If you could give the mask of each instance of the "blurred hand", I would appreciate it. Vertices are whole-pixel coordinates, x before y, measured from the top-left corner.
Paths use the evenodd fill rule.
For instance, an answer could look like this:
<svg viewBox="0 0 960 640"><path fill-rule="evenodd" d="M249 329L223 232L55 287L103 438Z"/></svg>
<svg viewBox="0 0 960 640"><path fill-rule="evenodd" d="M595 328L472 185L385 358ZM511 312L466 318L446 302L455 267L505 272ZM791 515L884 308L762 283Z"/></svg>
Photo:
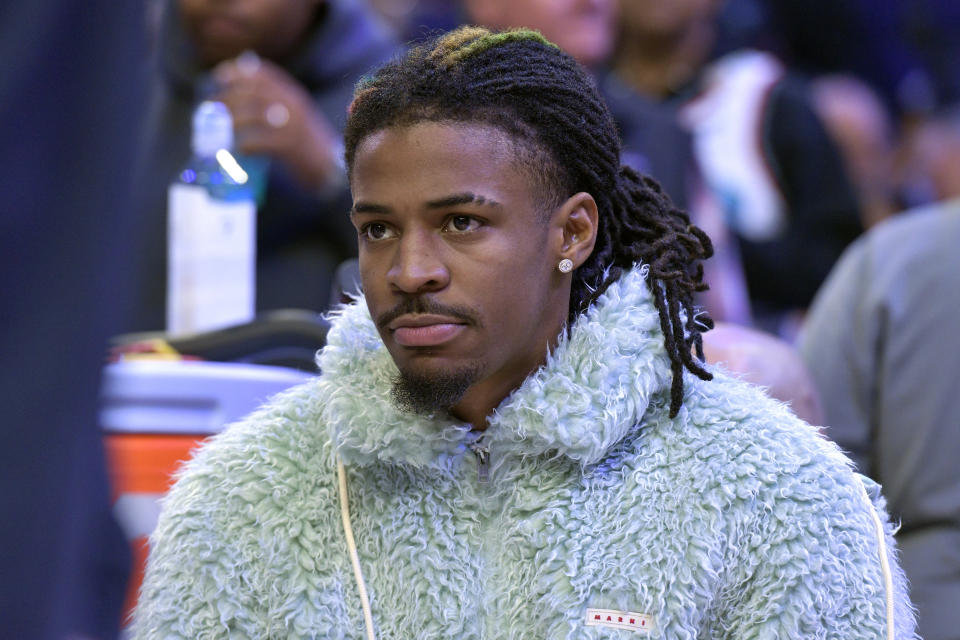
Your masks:
<svg viewBox="0 0 960 640"><path fill-rule="evenodd" d="M226 104L233 116L236 148L241 154L264 154L284 163L306 188L320 189L339 179L340 168L337 156L340 148L336 132L315 106L309 93L287 72L269 61L261 59L251 52L246 52L237 58L220 64L213 70L218 92L213 98Z"/></svg>

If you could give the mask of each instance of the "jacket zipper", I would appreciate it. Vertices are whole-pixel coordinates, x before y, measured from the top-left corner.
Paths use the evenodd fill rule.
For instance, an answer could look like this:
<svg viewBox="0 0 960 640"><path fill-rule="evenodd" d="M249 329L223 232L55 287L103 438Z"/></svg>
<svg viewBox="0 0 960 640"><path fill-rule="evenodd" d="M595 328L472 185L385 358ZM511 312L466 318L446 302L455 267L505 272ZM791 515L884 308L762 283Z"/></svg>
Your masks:
<svg viewBox="0 0 960 640"><path fill-rule="evenodd" d="M478 482L485 485L489 480L489 462L490 454L489 447L482 446L478 441L468 445L475 455L477 460Z"/></svg>

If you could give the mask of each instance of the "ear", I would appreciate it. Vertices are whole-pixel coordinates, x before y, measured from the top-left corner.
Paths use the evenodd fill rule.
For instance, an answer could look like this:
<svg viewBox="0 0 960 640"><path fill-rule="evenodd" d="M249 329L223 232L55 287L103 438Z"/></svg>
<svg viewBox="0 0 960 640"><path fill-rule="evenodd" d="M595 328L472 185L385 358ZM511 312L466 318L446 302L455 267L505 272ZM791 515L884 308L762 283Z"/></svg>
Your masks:
<svg viewBox="0 0 960 640"><path fill-rule="evenodd" d="M594 198L586 192L581 192L572 196L557 210L553 223L562 229L562 240L557 260L568 258L573 262L575 268L580 267L589 257L592 253L595 245L598 229L598 209Z"/></svg>

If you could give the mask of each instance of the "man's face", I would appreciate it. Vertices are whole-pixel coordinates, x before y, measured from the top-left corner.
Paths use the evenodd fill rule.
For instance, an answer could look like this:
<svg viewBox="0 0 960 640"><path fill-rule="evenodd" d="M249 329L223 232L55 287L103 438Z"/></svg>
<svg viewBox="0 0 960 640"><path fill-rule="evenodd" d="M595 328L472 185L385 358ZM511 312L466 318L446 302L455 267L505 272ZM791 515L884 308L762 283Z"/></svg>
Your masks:
<svg viewBox="0 0 960 640"><path fill-rule="evenodd" d="M352 169L353 221L358 230L361 277L368 307L385 345L405 378L442 386L458 380L467 388L466 396L491 398L495 405L539 366L563 327L569 303L569 280L563 280L555 266L563 231L540 206L538 191L513 159L516 151L504 131L480 124L422 123L410 126L383 130L366 137L358 146ZM456 414L458 397L448 397L435 409L452 408Z"/></svg>
<svg viewBox="0 0 960 640"><path fill-rule="evenodd" d="M196 48L201 65L206 67L234 57L246 50L252 50L267 58L274 59L280 58L293 46L299 43L310 24L317 8L323 2L295 0L179 0L179 8L185 28Z"/></svg>
<svg viewBox="0 0 960 640"><path fill-rule="evenodd" d="M538 30L548 39L582 63L589 66L601 64L612 52L615 36L616 0L471 0L467 4L471 19L495 29L504 29L514 27L525 27Z"/></svg>

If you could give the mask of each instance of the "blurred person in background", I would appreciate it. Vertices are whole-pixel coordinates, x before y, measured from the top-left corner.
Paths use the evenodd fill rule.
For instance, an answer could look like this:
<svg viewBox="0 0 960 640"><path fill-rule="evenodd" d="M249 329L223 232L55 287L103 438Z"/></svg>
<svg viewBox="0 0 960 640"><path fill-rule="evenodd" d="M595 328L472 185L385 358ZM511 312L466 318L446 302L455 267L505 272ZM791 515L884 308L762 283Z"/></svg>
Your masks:
<svg viewBox="0 0 960 640"><path fill-rule="evenodd" d="M956 460L960 445L960 343L955 335L960 309L960 200L955 199L897 216L877 226L847 250L815 299L802 334L801 351L822 398L827 436L840 444L862 472L882 484L893 519L902 522L899 532L900 560L910 583L911 597L918 610L919 634L926 640L959 640L960 636L960 477Z"/></svg>
<svg viewBox="0 0 960 640"><path fill-rule="evenodd" d="M146 225L139 249L137 307L131 330L158 330L164 326L166 286L166 188L190 156L191 115L197 103L205 98L223 101L233 114L236 144L242 163L268 164L265 193L257 213L257 309L296 308L323 310L329 297L334 269L342 260L356 253L356 238L347 218L349 196L342 163L341 131L354 81L365 72L397 52L395 38L364 4L345 0L168 0L162 16L142 171L144 177L141 197Z"/></svg>
<svg viewBox="0 0 960 640"><path fill-rule="evenodd" d="M960 104L952 109L946 109L916 124L907 135L904 144L905 193L912 201L922 203L939 202L960 198Z"/></svg>
<svg viewBox="0 0 960 640"><path fill-rule="evenodd" d="M123 306L129 283L124 273L130 257L127 242L136 221L129 211L136 135L143 108L146 53L141 29L145 22L142 3L95 0L82 3L3 3L0 7L0 56L6 63L0 75L0 197L0 404L4 408L0 465L0 638L21 640L116 639L130 563L128 546L110 511L108 485L98 419L98 391L107 338L122 325Z"/></svg>
<svg viewBox="0 0 960 640"><path fill-rule="evenodd" d="M500 28L517 27L526 27L538 30L588 69L595 69L606 63L613 50L617 0L463 0L464 7L471 22Z"/></svg>
<svg viewBox="0 0 960 640"><path fill-rule="evenodd" d="M694 139L694 150L705 179L723 207L726 226L736 236L755 320L760 327L790 338L795 334L798 318L845 247L859 234L861 227L855 194L845 174L840 156L810 105L808 90L771 55L751 50L740 50L718 57L715 45L719 0L631 0L620 2L622 32L613 68L619 79L638 92L675 109L682 124L689 129Z"/></svg>
<svg viewBox="0 0 960 640"><path fill-rule="evenodd" d="M857 192L861 210L863 226L868 229L897 212L897 180L895 172L895 144L893 124L885 106L878 94L867 84L855 76L847 74L836 74L818 77L811 84L814 107L841 152L846 170Z"/></svg>
<svg viewBox="0 0 960 640"><path fill-rule="evenodd" d="M377 12L403 42L419 40L431 33L456 27L462 21L462 8L459 0L367 0L369 6Z"/></svg>
<svg viewBox="0 0 960 640"><path fill-rule="evenodd" d="M952 0L755 0L727 0L733 5L753 4L761 24L756 33L761 34L762 44L774 51L795 68L806 74L852 73L863 79L878 92L886 106L899 118L910 119L924 116L960 100L960 67L955 63L960 57L960 3Z"/></svg>

